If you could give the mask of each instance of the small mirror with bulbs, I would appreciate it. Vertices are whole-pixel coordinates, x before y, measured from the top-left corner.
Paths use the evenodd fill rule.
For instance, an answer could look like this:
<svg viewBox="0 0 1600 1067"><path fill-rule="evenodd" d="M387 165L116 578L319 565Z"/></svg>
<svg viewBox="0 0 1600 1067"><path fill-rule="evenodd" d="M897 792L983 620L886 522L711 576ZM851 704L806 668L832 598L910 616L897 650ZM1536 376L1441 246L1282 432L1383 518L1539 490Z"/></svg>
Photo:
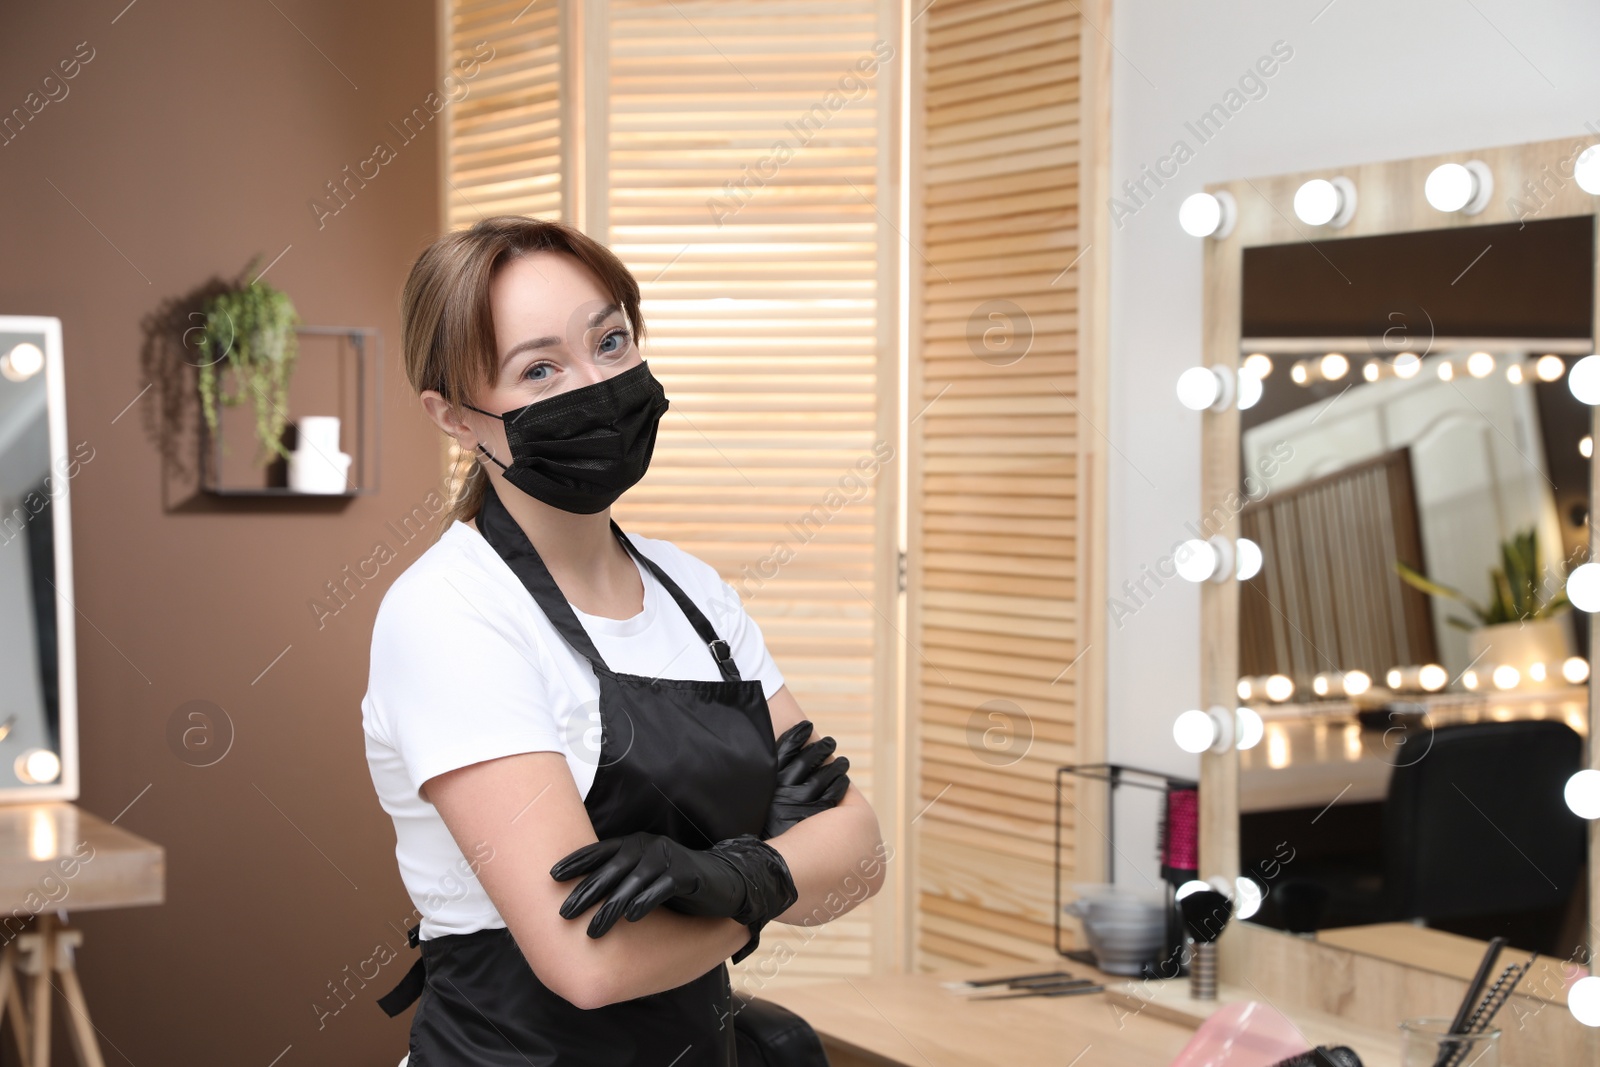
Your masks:
<svg viewBox="0 0 1600 1067"><path fill-rule="evenodd" d="M0 627L4 684L0 688L0 802L77 799L78 791L75 632L69 489L73 477L94 457L88 441L70 446L66 425L60 320L46 317L0 316Z"/></svg>

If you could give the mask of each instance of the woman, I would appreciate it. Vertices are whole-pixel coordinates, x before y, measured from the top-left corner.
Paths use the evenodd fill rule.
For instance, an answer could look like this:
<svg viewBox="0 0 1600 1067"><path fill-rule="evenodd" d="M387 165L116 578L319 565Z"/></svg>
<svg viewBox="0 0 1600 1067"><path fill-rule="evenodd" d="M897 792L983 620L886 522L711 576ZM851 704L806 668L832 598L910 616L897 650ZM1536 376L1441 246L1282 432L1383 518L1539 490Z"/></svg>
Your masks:
<svg viewBox="0 0 1600 1067"><path fill-rule="evenodd" d="M442 535L387 590L376 619L363 719L370 770L382 804L395 820L399 870L422 919L411 933L422 958L382 1005L393 1015L421 994L411 1030L410 1067L474 1064L730 1067L734 1062L728 968L757 946L763 924L828 921L882 886L882 844L874 812L845 776L831 738L807 745L810 728L734 590L710 566L667 541L623 534L608 508L646 472L667 400L637 348L644 333L637 282L611 251L561 223L502 216L441 237L420 255L402 293L406 370L428 416L475 461L444 517ZM865 882L866 892L839 908L841 886Z"/></svg>

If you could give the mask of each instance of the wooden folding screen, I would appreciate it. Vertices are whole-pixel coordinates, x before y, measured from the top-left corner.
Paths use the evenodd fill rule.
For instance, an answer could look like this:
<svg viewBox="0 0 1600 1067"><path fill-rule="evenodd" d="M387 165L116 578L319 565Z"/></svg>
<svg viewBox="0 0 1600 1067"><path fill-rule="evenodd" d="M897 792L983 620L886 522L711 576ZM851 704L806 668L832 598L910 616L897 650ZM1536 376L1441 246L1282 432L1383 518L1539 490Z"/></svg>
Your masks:
<svg viewBox="0 0 1600 1067"><path fill-rule="evenodd" d="M892 741L895 577L894 284L893 189L889 133L898 74L890 13L874 0L610 0L606 238L643 284L651 361L672 399L648 478L617 508L620 523L674 542L715 566L738 590L804 710L851 757L851 778L890 820L895 810L892 773L880 776L880 756ZM762 941L786 979L869 973L878 899L810 933L774 929ZM765 954L742 965L759 970Z"/></svg>
<svg viewBox="0 0 1600 1067"><path fill-rule="evenodd" d="M648 475L614 510L624 529L672 541L715 567L739 592L797 699L821 732L834 735L892 841L899 816L895 509L898 485L895 118L901 64L897 7L879 0L597 0L571 4L452 0L451 48L460 55L489 35L499 51L455 116L447 162L450 226L466 226L490 210L565 218L614 249L640 281L648 336L643 350L671 400ZM769 926L761 950L738 968L790 981L863 974L894 966L896 910L881 897L813 931Z"/></svg>
<svg viewBox="0 0 1600 1067"><path fill-rule="evenodd" d="M912 103L920 141L913 151L913 197L921 219L911 239L919 304L912 347L908 693L920 740L919 798L914 805L919 887L917 961L924 968L1048 955L1052 936L1054 771L1057 765L1095 756L1096 742L1084 745L1083 699L1100 715L1082 673L1101 652L1087 634L1099 603L1085 598L1085 503L1095 493L1081 475L1099 416L1081 366L1080 288L1090 263L1089 219L1104 213L1084 202L1083 130L1101 116L1082 111L1081 69L1091 28L1074 0L943 0L917 3L916 28L924 44ZM1064 840L1068 880L1103 851L1097 832L1082 825L1083 799L1069 789Z"/></svg>

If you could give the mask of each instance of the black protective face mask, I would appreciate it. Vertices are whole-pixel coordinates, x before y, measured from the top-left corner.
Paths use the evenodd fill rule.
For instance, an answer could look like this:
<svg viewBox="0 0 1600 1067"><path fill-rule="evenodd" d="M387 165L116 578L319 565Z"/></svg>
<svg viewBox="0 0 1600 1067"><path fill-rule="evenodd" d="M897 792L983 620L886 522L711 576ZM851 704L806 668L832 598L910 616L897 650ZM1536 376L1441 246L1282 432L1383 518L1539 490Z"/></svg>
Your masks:
<svg viewBox="0 0 1600 1067"><path fill-rule="evenodd" d="M651 460L659 421L670 405L661 386L643 361L637 366L605 380L496 415L464 402L467 407L503 421L512 461L508 467L480 444L477 448L503 469L506 481L538 500L564 511L580 514L600 513L644 476Z"/></svg>

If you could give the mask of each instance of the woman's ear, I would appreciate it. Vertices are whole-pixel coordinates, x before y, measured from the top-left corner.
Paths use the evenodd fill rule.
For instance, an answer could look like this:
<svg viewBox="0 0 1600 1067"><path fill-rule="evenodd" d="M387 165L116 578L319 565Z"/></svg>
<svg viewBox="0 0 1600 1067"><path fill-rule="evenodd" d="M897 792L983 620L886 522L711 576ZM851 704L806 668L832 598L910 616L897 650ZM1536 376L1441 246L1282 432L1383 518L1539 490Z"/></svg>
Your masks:
<svg viewBox="0 0 1600 1067"><path fill-rule="evenodd" d="M421 392L420 399L427 415L445 434L453 438L464 451L475 451L478 439L474 430L463 418L459 409L444 398L438 391L429 389Z"/></svg>

